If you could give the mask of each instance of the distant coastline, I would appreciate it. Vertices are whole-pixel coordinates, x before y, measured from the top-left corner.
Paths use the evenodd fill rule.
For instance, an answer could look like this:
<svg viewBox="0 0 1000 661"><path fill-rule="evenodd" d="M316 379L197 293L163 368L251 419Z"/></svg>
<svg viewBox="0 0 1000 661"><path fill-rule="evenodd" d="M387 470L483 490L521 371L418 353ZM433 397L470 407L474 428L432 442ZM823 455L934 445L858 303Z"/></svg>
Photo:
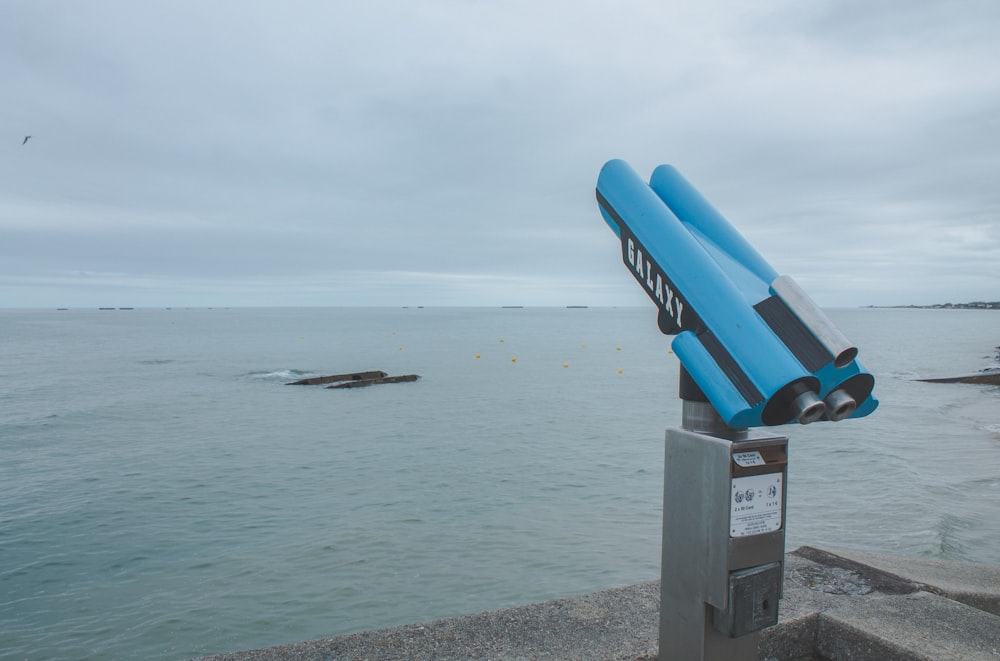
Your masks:
<svg viewBox="0 0 1000 661"><path fill-rule="evenodd" d="M893 306L877 305L870 305L864 307L873 308L879 308L898 309L902 308L923 309L1000 309L1000 301L986 302L977 301L966 303L950 303L926 305L897 305Z"/></svg>

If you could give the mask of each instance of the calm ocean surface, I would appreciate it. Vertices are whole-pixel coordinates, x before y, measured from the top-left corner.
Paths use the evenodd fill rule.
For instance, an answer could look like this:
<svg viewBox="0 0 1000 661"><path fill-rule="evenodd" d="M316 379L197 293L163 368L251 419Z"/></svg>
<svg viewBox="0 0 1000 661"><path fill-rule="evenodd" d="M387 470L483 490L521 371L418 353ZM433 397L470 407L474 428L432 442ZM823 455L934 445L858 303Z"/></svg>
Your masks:
<svg viewBox="0 0 1000 661"><path fill-rule="evenodd" d="M680 423L676 359L656 329L654 309L326 309L0 310L0 657L7 659L177 659L284 643L534 602L658 578L664 429ZM867 419L778 428L790 437L787 549L807 544L1000 563L1000 387L914 383L911 377L950 375L992 366L1000 337L1000 312L853 309L829 311L876 377L881 408ZM284 386L306 376L373 369L423 375L420 382L347 390Z"/></svg>

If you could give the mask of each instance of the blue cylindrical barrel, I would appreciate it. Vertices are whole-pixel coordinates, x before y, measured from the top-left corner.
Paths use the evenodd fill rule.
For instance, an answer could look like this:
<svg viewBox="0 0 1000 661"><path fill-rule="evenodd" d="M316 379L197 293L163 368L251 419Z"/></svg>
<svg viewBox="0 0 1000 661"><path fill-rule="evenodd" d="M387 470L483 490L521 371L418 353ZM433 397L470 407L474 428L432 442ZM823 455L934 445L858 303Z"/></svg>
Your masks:
<svg viewBox="0 0 1000 661"><path fill-rule="evenodd" d="M756 312L741 291L672 210L623 160L612 160L601 169L597 187L599 198L603 198L602 212L609 223L625 241L619 222L625 222L628 231L647 251L684 297L704 326L693 330L696 335L678 343L683 352L693 358L698 354L697 365L684 365L714 405L731 400L734 384L749 408L757 407L794 383L817 383ZM726 241L737 242L726 234L725 228L743 240L714 209L714 215L701 226ZM705 210L692 195L685 193L684 213L697 213ZM753 269L771 268L753 250L757 262ZM690 346L694 341L702 344L700 350ZM719 383L720 372L729 382ZM733 413L731 402L722 407ZM717 365L708 370L709 361Z"/></svg>

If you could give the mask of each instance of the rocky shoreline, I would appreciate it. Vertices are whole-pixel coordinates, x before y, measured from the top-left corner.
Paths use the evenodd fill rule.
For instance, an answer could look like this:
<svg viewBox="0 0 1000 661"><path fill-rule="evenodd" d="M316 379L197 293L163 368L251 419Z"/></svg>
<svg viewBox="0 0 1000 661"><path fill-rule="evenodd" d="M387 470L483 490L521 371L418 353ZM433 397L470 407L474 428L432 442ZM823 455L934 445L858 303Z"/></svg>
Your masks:
<svg viewBox="0 0 1000 661"><path fill-rule="evenodd" d="M864 306L868 308L887 309L1000 309L1000 301L977 301L966 303L949 303L926 305L897 305L893 306L875 305Z"/></svg>

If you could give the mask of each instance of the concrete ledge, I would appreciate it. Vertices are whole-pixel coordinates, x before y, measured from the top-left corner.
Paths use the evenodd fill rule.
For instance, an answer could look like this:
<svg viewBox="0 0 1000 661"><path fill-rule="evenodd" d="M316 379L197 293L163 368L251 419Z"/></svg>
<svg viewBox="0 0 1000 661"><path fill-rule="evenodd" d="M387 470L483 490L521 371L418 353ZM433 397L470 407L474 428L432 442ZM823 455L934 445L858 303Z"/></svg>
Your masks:
<svg viewBox="0 0 1000 661"><path fill-rule="evenodd" d="M785 555L785 579L779 624L760 633L758 658L795 661L880 659L925 661L931 659L1000 660L1000 566L925 560L803 547ZM205 657L205 661L309 661L432 659L491 659L509 661L572 659L600 661L657 659L659 582L649 582L571 598L460 617L262 649Z"/></svg>
<svg viewBox="0 0 1000 661"><path fill-rule="evenodd" d="M916 558L905 558L853 551L838 550L833 555L846 563L851 563L879 571L886 575L902 577L914 582L922 589L938 594L990 613L1000 616L1000 576L997 572L985 573L981 564ZM811 547L803 547L800 552Z"/></svg>
<svg viewBox="0 0 1000 661"><path fill-rule="evenodd" d="M1000 659L1000 618L937 595L919 591L910 595L896 596L879 596L832 608L820 615L817 648L821 658L838 659Z"/></svg>
<svg viewBox="0 0 1000 661"><path fill-rule="evenodd" d="M651 582L570 598L459 617L265 649L208 657L214 661L262 661L363 659L367 661L387 661L405 659L500 659L510 660L545 659L655 659L659 601L659 582Z"/></svg>

